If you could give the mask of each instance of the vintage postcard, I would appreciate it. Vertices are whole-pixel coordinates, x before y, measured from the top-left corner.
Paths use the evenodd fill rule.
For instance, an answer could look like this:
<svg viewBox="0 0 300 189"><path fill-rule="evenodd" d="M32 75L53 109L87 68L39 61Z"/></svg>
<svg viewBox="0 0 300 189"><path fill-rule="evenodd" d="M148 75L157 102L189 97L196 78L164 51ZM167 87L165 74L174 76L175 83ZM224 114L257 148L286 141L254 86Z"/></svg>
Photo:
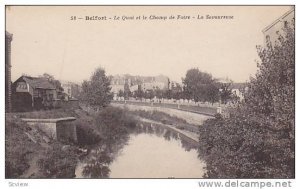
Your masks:
<svg viewBox="0 0 300 189"><path fill-rule="evenodd" d="M45 6L5 5L5 179L61 178L84 179L107 178L157 178L260 179L295 179L295 7L291 5L271 6L97 6ZM273 180L269 185L275 187L288 186L289 182ZM250 183L235 183L240 187L251 187ZM205 187L207 182L199 182L199 187Z"/></svg>

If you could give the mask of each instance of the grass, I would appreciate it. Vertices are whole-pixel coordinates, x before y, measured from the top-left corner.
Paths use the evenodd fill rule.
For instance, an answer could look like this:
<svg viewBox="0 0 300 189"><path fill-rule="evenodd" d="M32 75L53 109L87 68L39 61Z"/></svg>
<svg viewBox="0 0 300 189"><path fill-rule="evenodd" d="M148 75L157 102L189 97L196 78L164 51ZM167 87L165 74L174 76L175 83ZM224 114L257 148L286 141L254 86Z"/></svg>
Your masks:
<svg viewBox="0 0 300 189"><path fill-rule="evenodd" d="M214 115L217 113L217 108L215 107L210 107L198 105L199 106L193 105L180 104L179 109L192 112L200 113L213 116ZM147 106L162 107L174 109L178 109L178 104L168 103L153 103L138 101L126 101L126 104L136 105L145 106ZM122 101L117 101L113 103L117 103L124 104L124 102Z"/></svg>
<svg viewBox="0 0 300 189"><path fill-rule="evenodd" d="M155 111L136 110L132 111L130 111L131 114L144 118L160 122L164 124L171 125L172 125L177 128L182 130L186 130L197 133L199 132L198 130L198 126L191 124L187 123L187 121L183 119L179 118L175 116L172 116L166 113L154 110Z"/></svg>
<svg viewBox="0 0 300 189"><path fill-rule="evenodd" d="M75 110L71 109L53 109L51 110L44 110L28 112L10 113L11 114L19 118L26 118L43 119L59 118L64 117L72 117L76 116L76 114Z"/></svg>
<svg viewBox="0 0 300 189"><path fill-rule="evenodd" d="M5 178L18 178L29 168L30 164L29 162L32 155L39 151L43 148L34 142L26 135L31 129L27 124L23 122L19 119L14 117L11 115L6 115L5 138Z"/></svg>
<svg viewBox="0 0 300 189"><path fill-rule="evenodd" d="M155 111L148 112L150 111L140 110L136 110L134 111L130 111L132 114L145 118L161 122L165 124L173 125L182 124L187 124L186 120L179 118L175 116L172 116L166 113L154 110Z"/></svg>
<svg viewBox="0 0 300 189"><path fill-rule="evenodd" d="M6 178L70 178L74 177L75 168L81 154L79 148L92 148L96 145L102 145L107 146L109 152L115 149L119 144L125 143L130 133L136 127L136 119L126 111L118 108L108 107L96 112L86 112L80 109L60 109L41 111L14 113L10 113L6 114L5 136L5 174ZM73 123L77 128L77 133L78 143L65 143L53 140L46 142L43 139L46 135L35 127L27 125L21 118L39 118L43 119L52 118L68 117L70 116L77 117ZM30 167L39 167L31 174L27 174ZM28 177L23 177L25 173ZM37 162L37 165L32 164ZM36 161L31 160L35 158Z"/></svg>

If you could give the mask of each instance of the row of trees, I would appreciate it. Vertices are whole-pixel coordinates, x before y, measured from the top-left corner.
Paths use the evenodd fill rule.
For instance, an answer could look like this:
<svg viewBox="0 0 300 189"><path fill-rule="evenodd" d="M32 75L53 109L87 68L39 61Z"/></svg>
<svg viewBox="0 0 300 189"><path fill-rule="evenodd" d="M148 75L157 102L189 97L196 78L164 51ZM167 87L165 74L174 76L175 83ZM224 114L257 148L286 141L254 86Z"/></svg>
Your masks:
<svg viewBox="0 0 300 189"><path fill-rule="evenodd" d="M167 89L154 88L146 91L142 90L140 85L136 91L130 91L128 84L124 84L124 90L120 90L117 95L119 97L123 97L126 99L133 97L139 99L144 98L148 99L152 99L155 97L159 99L184 99L193 100L196 102L209 102L214 103L220 100L222 103L226 103L231 100L236 102L239 98L234 94L232 92L231 88L232 82L224 83L219 82L218 80L213 78L212 75L201 71L197 68L194 68L187 71L185 78L183 78L183 87L177 83L173 84Z"/></svg>
<svg viewBox="0 0 300 189"><path fill-rule="evenodd" d="M231 118L225 119L218 115L215 119L207 120L200 129L199 144L199 156L206 161L208 171L206 176L210 178L295 178L295 48L294 25L283 29L284 35L278 36L278 44L272 45L270 42L266 48L258 47L258 53L260 60L256 77L252 78L248 86L250 88L245 95L245 100L239 107L231 111Z"/></svg>
<svg viewBox="0 0 300 189"><path fill-rule="evenodd" d="M236 101L238 100L238 97L231 92L230 86L232 82L225 83L221 83L217 80L212 77L212 75L205 72L201 72L198 68L194 68L187 71L185 78L183 78L183 88L177 83L170 86L170 89L161 89L157 88L145 91L141 89L140 85L136 91L131 92L128 84L124 84L124 90L120 90L117 95L117 96L126 98L133 97L137 99L152 99L155 97L159 99L184 99L193 100L196 102L209 102L214 103L220 100L222 103L226 103L231 100ZM104 69L100 68L97 68L91 77L89 81L84 81L82 85L82 92L80 98L81 100L94 107L98 106L99 108L107 106L110 102L113 95L110 91L111 90L109 77L106 76Z"/></svg>
<svg viewBox="0 0 300 189"><path fill-rule="evenodd" d="M152 99L155 97L159 99L179 99L183 98L183 95L181 87L180 90L168 89L161 89L157 88L153 89L149 89L145 91L140 88L142 87L139 87L139 89L132 92L130 91L126 91L120 90L117 95L119 97L123 97L126 99L130 97L132 97L138 99L143 99L141 98L148 99Z"/></svg>
<svg viewBox="0 0 300 189"><path fill-rule="evenodd" d="M187 71L186 76L183 80L183 93L186 99L194 99L194 101L199 102L197 101L216 103L214 102L221 101L222 103L226 103L229 101L236 101L240 98L234 94L233 94L231 89L232 81L224 83L218 81L217 79L213 78L211 74L204 72L200 71L198 68L194 68Z"/></svg>

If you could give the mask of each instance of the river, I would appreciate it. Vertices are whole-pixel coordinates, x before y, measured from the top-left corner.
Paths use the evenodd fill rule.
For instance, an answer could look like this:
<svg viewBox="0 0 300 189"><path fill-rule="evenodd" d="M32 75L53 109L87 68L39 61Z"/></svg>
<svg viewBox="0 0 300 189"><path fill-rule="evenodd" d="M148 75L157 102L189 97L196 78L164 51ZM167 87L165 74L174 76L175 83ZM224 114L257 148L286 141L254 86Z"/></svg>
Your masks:
<svg viewBox="0 0 300 189"><path fill-rule="evenodd" d="M119 145L117 149L114 153L107 153L103 150L103 146L95 147L87 157L78 164L75 173L77 178L202 178L205 171L204 169L205 163L198 158L197 148L198 143L183 135L167 127L151 123L141 123L135 131L136 132L131 133L125 145Z"/></svg>

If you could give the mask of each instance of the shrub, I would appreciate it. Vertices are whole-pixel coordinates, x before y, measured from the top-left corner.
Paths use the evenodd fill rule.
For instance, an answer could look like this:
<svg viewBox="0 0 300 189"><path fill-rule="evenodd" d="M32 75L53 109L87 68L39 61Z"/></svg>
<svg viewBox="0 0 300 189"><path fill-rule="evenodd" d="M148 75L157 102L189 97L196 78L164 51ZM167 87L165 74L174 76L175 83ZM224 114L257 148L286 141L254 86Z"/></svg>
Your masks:
<svg viewBox="0 0 300 189"><path fill-rule="evenodd" d="M42 148L40 146L31 141L25 133L29 128L26 123L22 122L20 119L10 116L6 116L5 131L5 178L17 178L23 174L29 167L29 155L37 150L39 150Z"/></svg>
<svg viewBox="0 0 300 189"><path fill-rule="evenodd" d="M79 145L92 145L97 143L101 141L101 137L99 132L98 131L94 122L95 121L90 121L85 119L79 118L73 123L76 125L77 137L77 141Z"/></svg>
<svg viewBox="0 0 300 189"><path fill-rule="evenodd" d="M249 89L245 95L245 101L239 108L232 110L230 119L223 119L219 117L205 121L202 127L200 127L199 148L199 156L205 159L207 164L207 172L206 176L210 178L295 178L295 73L295 55L294 28L284 28L285 36L279 36L279 45L273 46L269 44L267 48L258 48L261 61L258 72L248 85Z"/></svg>
<svg viewBox="0 0 300 189"><path fill-rule="evenodd" d="M40 170L39 173L39 178L71 178L75 177L75 169L77 162L77 158L76 153L74 147L70 146L66 147L68 148L63 149L62 145L57 142L58 143L53 143L50 148L44 151L44 152L39 159L38 158L37 164Z"/></svg>

